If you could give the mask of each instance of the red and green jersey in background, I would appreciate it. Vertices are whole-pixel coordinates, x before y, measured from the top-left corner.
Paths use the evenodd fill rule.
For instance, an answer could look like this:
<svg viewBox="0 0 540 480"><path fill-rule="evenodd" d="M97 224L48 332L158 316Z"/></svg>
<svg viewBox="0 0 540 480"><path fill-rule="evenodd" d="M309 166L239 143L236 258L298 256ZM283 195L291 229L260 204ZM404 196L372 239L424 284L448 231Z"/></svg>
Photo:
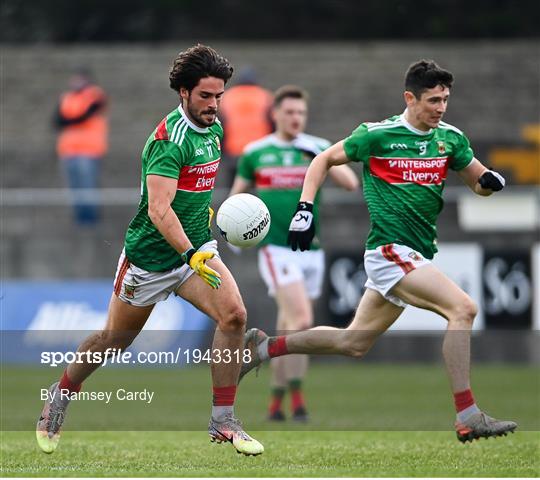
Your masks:
<svg viewBox="0 0 540 480"><path fill-rule="evenodd" d="M474 155L467 138L458 128L441 121L439 126L426 132L418 130L408 123L402 114L377 123L363 123L344 141L344 148L349 160L363 162L363 189L371 220L371 228L365 248L372 249L390 243L402 244L417 250L430 260L437 250L436 220L443 207L442 194L448 169L458 171L469 165Z"/></svg>
<svg viewBox="0 0 540 480"><path fill-rule="evenodd" d="M329 147L330 143L324 139L302 133L290 143L278 138L276 134L269 135L247 145L242 156L239 160L237 174L246 180L253 182L258 196L262 199L269 209L271 220L270 230L260 245L270 244L280 246L287 246L287 238L291 219L295 213L302 189L304 178L308 167L314 156ZM320 199L318 194L315 200L313 210L316 233L312 249L319 248L318 234L319 230L319 203Z"/></svg>
<svg viewBox="0 0 540 480"><path fill-rule="evenodd" d="M180 106L162 120L148 139L142 154L141 197L137 213L129 225L125 239L125 248L126 256L132 264L149 271L165 271L183 265L180 255L164 238L148 216L148 194L146 181L147 175L157 175L177 179L177 191L171 206L179 219L186 234L196 249L211 239L211 233L209 229L209 208L220 159L221 143L223 131L219 121L207 128L201 128L192 123Z"/></svg>

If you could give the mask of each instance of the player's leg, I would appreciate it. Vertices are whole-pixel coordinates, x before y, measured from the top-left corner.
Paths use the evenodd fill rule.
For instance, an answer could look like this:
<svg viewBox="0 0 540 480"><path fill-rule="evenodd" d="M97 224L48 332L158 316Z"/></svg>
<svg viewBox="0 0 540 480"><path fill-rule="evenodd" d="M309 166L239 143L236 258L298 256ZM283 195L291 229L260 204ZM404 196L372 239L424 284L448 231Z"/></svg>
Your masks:
<svg viewBox="0 0 540 480"><path fill-rule="evenodd" d="M270 360L271 377L270 384L270 400L268 408L268 420L273 421L284 421L286 418L282 408L282 406L287 390L287 380L285 366L285 361L287 357L282 356Z"/></svg>
<svg viewBox="0 0 540 480"><path fill-rule="evenodd" d="M287 390L286 356L270 359L270 366L271 375L270 384L271 389L270 396L270 400L268 408L268 419L271 421L284 421L286 418L282 408L282 404ZM283 316L278 308L277 316L276 331L281 332L285 332L287 328L284 317Z"/></svg>
<svg viewBox="0 0 540 480"><path fill-rule="evenodd" d="M370 350L377 338L391 326L402 312L403 308L387 300L378 292L368 287L361 299L353 320L347 328L343 329L327 326L321 326L284 336L269 337L259 329L251 329L246 333L245 344L251 353L251 361L243 363L241 371L240 379L246 374L267 359L296 353L315 354L338 354L357 358L361 358Z"/></svg>
<svg viewBox="0 0 540 480"><path fill-rule="evenodd" d="M117 353L128 348L143 328L155 305L141 306L136 306L125 303L114 292L110 299L107 322L102 330L91 335L79 345L78 351L85 352ZM85 379L94 371L101 366L101 363L95 362L90 363L86 360L80 363L72 363L67 366L65 374L71 383L80 386Z"/></svg>
<svg viewBox="0 0 540 480"><path fill-rule="evenodd" d="M476 405L470 387L470 335L477 308L472 299L457 285L433 265L427 265L412 271L402 278L390 292L409 304L435 312L447 319L448 325L443 344L443 354L450 380L457 413L457 419L456 428L458 437L462 442L476 438L503 435L513 430L518 426L513 422L495 420L482 413Z"/></svg>
<svg viewBox="0 0 540 480"><path fill-rule="evenodd" d="M258 368L261 362L269 358L295 353L340 354L360 358L369 350L379 335L385 331L399 316L403 310L404 303L396 298L385 298L387 292L405 273L392 261L388 260L383 254L384 247L380 247L374 250L365 251L364 264L368 275L367 288L361 299L353 320L347 329L341 329L325 326L313 328L303 332L299 332L292 335L268 338L264 332L254 329L247 331L244 344L249 347L252 354L251 361L243 363L240 375L240 379L254 368ZM418 257L419 260L426 261L422 258Z"/></svg>
<svg viewBox="0 0 540 480"><path fill-rule="evenodd" d="M217 325L212 346L213 350L224 352L227 348L231 353L242 349L242 339L245 329L247 313L236 283L231 273L220 259L215 258L207 262L209 266L219 272L222 277L222 282L219 289L212 289L196 275L192 275L176 290L176 294L188 301L215 321ZM212 375L214 382L214 386L219 387L235 385L239 370L239 363L235 361L228 362L222 361L216 356L211 365Z"/></svg>
<svg viewBox="0 0 540 480"><path fill-rule="evenodd" d="M273 245L267 245L259 250L258 263L260 274L267 286L269 295L275 299L278 312L277 330L279 334L285 334L309 328L313 322L313 312L310 294L315 297L319 296L324 270L324 257L322 251L310 252L293 252L289 248ZM270 363L271 368L272 396L269 409L269 419L283 420L284 416L281 410L281 404L285 387L290 387L293 419L305 421L307 417L302 390L302 382L307 370L309 359L308 355L292 355L273 359ZM305 274L309 269L309 276Z"/></svg>
<svg viewBox="0 0 540 480"><path fill-rule="evenodd" d="M303 281L297 281L283 286L276 289L276 300L278 307L280 323L278 325L278 333L287 334L307 329L313 325L313 309L312 304ZM294 421L307 421L307 414L302 387L302 383L308 369L309 357L304 354L296 354L273 359L282 362L285 373L285 380L288 385L291 396L291 409Z"/></svg>
<svg viewBox="0 0 540 480"><path fill-rule="evenodd" d="M287 353L341 354L358 358L362 358L374 344L377 338L391 326L402 312L403 308L397 306L385 299L380 293L368 288L363 295L361 299L352 322L346 329L324 326L317 327L288 336L286 344Z"/></svg>
<svg viewBox="0 0 540 480"><path fill-rule="evenodd" d="M78 352L97 352L101 355L91 357L91 362L88 356L83 355L80 362L74 362L68 365L59 381L49 387L49 398L45 403L36 427L36 436L39 445L44 452L51 453L55 450L59 442L61 429L69 402L69 395L80 391L82 382L103 363L107 355L114 354L128 347L143 327L151 312L156 302L167 297L169 293L163 293L163 285L161 274L148 272L131 265L122 251L118 264L114 285L114 290L110 300L106 325L102 330L91 335L83 341L78 348ZM133 278L136 274L138 278L138 291L137 298L129 298L130 288L134 285ZM137 306L130 303L137 303Z"/></svg>
<svg viewBox="0 0 540 480"><path fill-rule="evenodd" d="M268 295L276 301L277 313L276 331L286 333L287 328L287 317L281 309L276 299L276 290L279 289L279 282L285 280L281 277L290 276L291 272L286 267L286 262L283 266L276 263L283 257L278 254L287 250L283 248L271 245L267 245L258 250L258 264L259 272L268 289ZM272 421L285 421L285 416L282 410L282 404L287 388L286 365L286 357L279 357L270 360L271 380L270 379L271 392L271 397L268 409L268 419ZM294 281L300 280L297 274Z"/></svg>
<svg viewBox="0 0 540 480"><path fill-rule="evenodd" d="M230 441L239 452L248 455L258 455L264 451L263 446L244 432L240 423L234 416L234 404L236 393L238 377L243 354L243 336L245 331L246 319L247 314L237 285L231 273L221 260L217 257L207 262L209 266L220 273L222 282L219 289L211 289L198 275L192 275L176 290L176 294L188 301L215 321L216 327L212 348L212 360L211 369L213 388L213 399L212 416L209 427L209 433L213 441Z"/></svg>
<svg viewBox="0 0 540 480"><path fill-rule="evenodd" d="M36 438L41 449L46 453L51 453L57 448L60 437L61 429L69 403L69 394L80 391L83 381L101 365L107 353L117 353L126 349L132 342L143 327L153 308L153 305L142 307L132 306L122 301L113 293L110 301L107 321L103 330L95 333L86 338L78 348L78 352L101 352L101 362L96 361L90 362L87 356L81 356L81 361L72 363L68 365L59 381L49 387L49 398L45 403L36 427Z"/></svg>
<svg viewBox="0 0 540 480"><path fill-rule="evenodd" d="M314 318L314 303L319 297L322 291L325 269L325 259L323 250L316 250L304 252L293 252L289 250L289 254L295 257L296 264L300 267L302 275L302 282L295 296L296 302L295 304L289 295L290 305L294 305L296 312L291 312L292 328L295 331L305 330L312 327ZM291 393L291 400L293 415L293 420L306 422L308 418L302 391L302 383L307 371L309 359L309 355L292 355L284 358L289 359L295 359L295 363L290 366L289 386Z"/></svg>
<svg viewBox="0 0 540 480"><path fill-rule="evenodd" d="M409 304L435 312L447 319L448 323L443 345L443 353L453 391L458 392L470 389L470 335L473 323L477 312L477 308L472 299L457 285L433 265L427 265L421 268L414 270L400 280L390 292Z"/></svg>

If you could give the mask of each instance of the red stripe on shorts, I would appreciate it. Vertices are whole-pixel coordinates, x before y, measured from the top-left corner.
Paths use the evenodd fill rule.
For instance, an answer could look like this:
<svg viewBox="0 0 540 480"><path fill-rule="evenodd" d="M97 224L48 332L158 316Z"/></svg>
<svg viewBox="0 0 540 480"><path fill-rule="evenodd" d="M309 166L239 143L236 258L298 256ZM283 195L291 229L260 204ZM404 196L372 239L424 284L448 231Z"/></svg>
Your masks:
<svg viewBox="0 0 540 480"><path fill-rule="evenodd" d="M125 255L122 263L119 269L117 278L116 279L114 286L114 292L117 296L120 294L121 290L122 283L126 273L129 267L129 262Z"/></svg>
<svg viewBox="0 0 540 480"><path fill-rule="evenodd" d="M278 285L278 284L275 270L273 264L271 256L266 246L262 247L262 251L267 263L272 279L275 289Z"/></svg>
<svg viewBox="0 0 540 480"><path fill-rule="evenodd" d="M415 269L414 265L410 262L402 260L397 253L393 249L393 244L389 244L382 247L382 253L385 258L389 261L396 263L403 271L406 275L410 272Z"/></svg>

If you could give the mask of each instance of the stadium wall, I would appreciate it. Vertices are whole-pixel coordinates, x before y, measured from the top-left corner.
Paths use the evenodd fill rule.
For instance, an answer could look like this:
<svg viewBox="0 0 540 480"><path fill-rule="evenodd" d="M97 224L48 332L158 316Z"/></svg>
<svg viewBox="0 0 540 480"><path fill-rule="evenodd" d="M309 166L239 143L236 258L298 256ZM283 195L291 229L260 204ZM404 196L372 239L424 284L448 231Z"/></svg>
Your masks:
<svg viewBox="0 0 540 480"><path fill-rule="evenodd" d="M337 141L363 121L375 121L403 111L403 76L408 64L420 58L433 58L456 75L447 121L458 126L467 133L482 158L487 146L519 142L521 127L527 123L538 123L540 107L539 83L540 49L535 40L483 41L451 42L336 42L314 43L274 42L212 42L238 69L244 65L256 67L262 84L271 89L290 83L304 86L311 94L309 132ZM2 89L3 95L2 150L5 187L49 187L63 185L54 154L55 133L51 125L51 119L58 96L65 87L68 75L73 69L82 65L89 67L110 96L111 132L111 150L105 161L103 186L137 187L139 182L141 149L150 131L177 102L177 97L168 86L168 68L177 52L189 46L186 41L172 44L95 45L75 46L47 45L25 46L2 45Z"/></svg>

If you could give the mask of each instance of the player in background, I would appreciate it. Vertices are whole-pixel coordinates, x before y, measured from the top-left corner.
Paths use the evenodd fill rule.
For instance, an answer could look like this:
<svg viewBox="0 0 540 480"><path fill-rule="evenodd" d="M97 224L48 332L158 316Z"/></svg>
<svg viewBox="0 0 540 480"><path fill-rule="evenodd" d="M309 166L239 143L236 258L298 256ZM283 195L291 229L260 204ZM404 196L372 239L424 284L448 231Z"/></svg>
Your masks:
<svg viewBox="0 0 540 480"><path fill-rule="evenodd" d="M217 117L218 108L226 83L234 71L229 62L210 47L197 45L177 55L170 72L170 87L179 94L181 104L164 118L148 138L142 154L142 190L138 211L127 229L124 249L120 257L105 328L87 338L79 347L79 351L104 352L108 349L126 349L140 332L157 302L164 300L172 293L188 301L215 320L217 326L211 350L235 352L242 349L246 320L246 311L234 278L219 257L216 241L212 239L209 223L211 219L210 204L220 157L220 145L223 132ZM212 413L208 431L213 442L230 441L238 451L249 456L263 453L263 446L244 432L233 410L240 363L216 361L211 364L213 391ZM52 453L57 447L68 403L59 392L79 392L82 382L101 364L70 363L59 381L50 387L52 400L46 401L36 431L39 446L47 453Z"/></svg>
<svg viewBox="0 0 540 480"><path fill-rule="evenodd" d="M291 85L282 87L275 92L272 114L276 127L275 132L247 145L239 161L237 172L230 194L245 192L254 186L257 194L267 205L272 219L270 231L262 242L258 254L259 271L277 305L277 331L284 333L310 328L313 323L313 302L320 296L324 274L324 254L319 245L319 194L314 198L313 215L315 234L311 250L306 252L292 251L287 245L288 227L300 197L305 174L312 159L331 145L327 140L304 133L308 110L308 95L303 89ZM307 421L307 412L302 389L302 382L306 374L309 358L306 354L274 358L271 363L272 373L271 398L269 408L269 419L279 421L286 419L282 409L282 401L288 387L291 397L292 420ZM329 169L329 176L340 186L351 191L358 189L359 181L354 171L344 164Z"/></svg>
<svg viewBox="0 0 540 480"><path fill-rule="evenodd" d="M449 321L442 348L457 412L455 427L458 439L463 442L482 437L506 435L518 426L515 422L497 420L482 412L475 402L470 384L470 335L477 308L469 296L430 262L436 251L436 220L443 205L442 193L448 168L456 171L466 185L477 195L487 196L504 188L506 182L501 175L486 168L475 158L466 136L457 128L442 121L448 102L453 76L434 62L423 60L411 65L406 73L404 99L407 107L403 113L377 123L363 123L348 137L318 155L312 162L307 172L298 209L291 222L289 239L292 249L309 250L314 237L313 204L317 192L329 169L352 161L363 163L363 186L372 226L368 236L364 260L368 280L353 321L347 329L320 327L286 336L268 337L261 330L253 329L246 334L246 344L254 351L252 361L243 365L241 376L268 358L291 354L340 354L361 358L368 352L378 337L395 322L408 304L437 313Z"/></svg>

